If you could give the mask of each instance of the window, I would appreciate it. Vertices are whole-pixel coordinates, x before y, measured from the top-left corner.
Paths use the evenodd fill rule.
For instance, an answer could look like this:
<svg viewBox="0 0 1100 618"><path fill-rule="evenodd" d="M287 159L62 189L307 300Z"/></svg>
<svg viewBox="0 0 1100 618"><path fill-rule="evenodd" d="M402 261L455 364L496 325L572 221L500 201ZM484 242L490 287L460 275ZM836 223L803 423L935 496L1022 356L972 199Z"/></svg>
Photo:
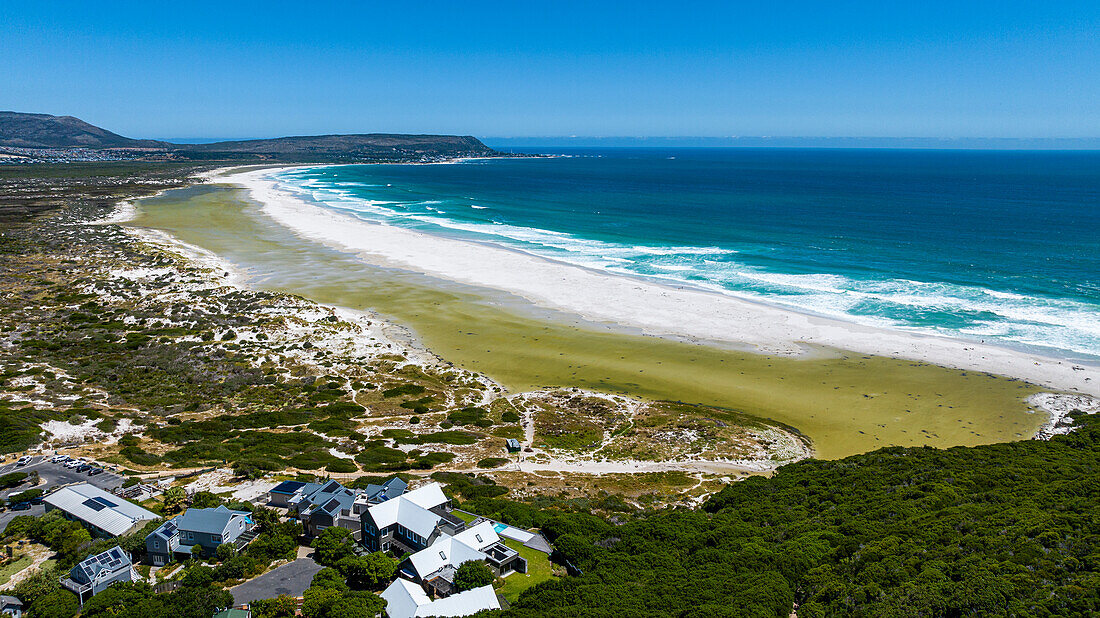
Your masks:
<svg viewBox="0 0 1100 618"><path fill-rule="evenodd" d="M159 540L155 540L154 539L153 544L154 549L158 549L160 548L160 544Z"/></svg>
<svg viewBox="0 0 1100 618"><path fill-rule="evenodd" d="M213 543L221 543L222 539L221 535L211 535L211 539Z"/></svg>
<svg viewBox="0 0 1100 618"><path fill-rule="evenodd" d="M483 543L483 540L480 534L475 534L475 536L476 540L480 543Z"/></svg>
<svg viewBox="0 0 1100 618"><path fill-rule="evenodd" d="M442 551L440 551L438 552L441 558L441 559L446 560L446 556L444 552Z"/></svg>

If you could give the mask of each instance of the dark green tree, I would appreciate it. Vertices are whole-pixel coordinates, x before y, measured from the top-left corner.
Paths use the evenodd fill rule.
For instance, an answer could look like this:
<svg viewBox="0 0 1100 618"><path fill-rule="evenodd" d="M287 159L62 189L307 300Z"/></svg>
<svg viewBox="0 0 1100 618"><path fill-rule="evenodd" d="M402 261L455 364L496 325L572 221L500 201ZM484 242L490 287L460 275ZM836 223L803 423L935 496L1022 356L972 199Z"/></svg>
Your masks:
<svg viewBox="0 0 1100 618"><path fill-rule="evenodd" d="M353 555L354 540L350 531L338 526L330 526L322 531L313 541L312 546L315 550L315 558L318 563L328 566L335 566L339 560Z"/></svg>
<svg viewBox="0 0 1100 618"><path fill-rule="evenodd" d="M463 591L492 584L495 579L495 575L490 567L482 561L471 560L462 563L456 571L454 581L455 586L459 591Z"/></svg>

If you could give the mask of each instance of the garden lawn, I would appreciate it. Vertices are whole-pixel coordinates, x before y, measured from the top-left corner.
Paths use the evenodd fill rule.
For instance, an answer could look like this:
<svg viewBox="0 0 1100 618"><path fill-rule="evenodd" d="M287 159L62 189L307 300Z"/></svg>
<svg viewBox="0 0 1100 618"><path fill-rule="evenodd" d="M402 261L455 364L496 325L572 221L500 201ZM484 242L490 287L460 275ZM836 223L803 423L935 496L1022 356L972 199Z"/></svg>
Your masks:
<svg viewBox="0 0 1100 618"><path fill-rule="evenodd" d="M548 555L542 552L527 547L517 541L510 539L504 539L505 544L509 547L518 551L523 558L527 560L528 570L527 574L519 573L513 573L502 579L504 583L497 591L510 602L514 603L520 594L530 587L554 577Z"/></svg>
<svg viewBox="0 0 1100 618"><path fill-rule="evenodd" d="M477 515L455 509L450 513L466 522L468 524L472 523L477 517Z"/></svg>
<svg viewBox="0 0 1100 618"><path fill-rule="evenodd" d="M14 575L30 565L34 560L28 555L24 554L19 558L0 567L0 585L6 584L11 578Z"/></svg>

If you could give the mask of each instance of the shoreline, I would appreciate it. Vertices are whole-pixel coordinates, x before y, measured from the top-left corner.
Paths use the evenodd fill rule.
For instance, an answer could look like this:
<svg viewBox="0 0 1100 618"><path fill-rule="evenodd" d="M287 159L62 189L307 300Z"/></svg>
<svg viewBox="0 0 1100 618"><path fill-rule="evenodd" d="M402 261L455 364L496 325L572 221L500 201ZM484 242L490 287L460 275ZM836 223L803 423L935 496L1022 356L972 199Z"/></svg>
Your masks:
<svg viewBox="0 0 1100 618"><path fill-rule="evenodd" d="M807 314L705 290L680 288L599 272L487 243L475 243L369 222L313 204L278 188L278 182L266 177L274 172L303 166L282 167L207 176L213 182L244 187L266 216L302 238L351 253L371 264L399 268L483 288L497 289L523 298L535 305L575 315L592 322L636 328L647 335L685 340L696 343L723 343L774 356L803 357L815 346L934 364L966 371L976 371L1021 379L1049 389L1100 396L1100 367L969 341L868 326ZM619 299L612 305L603 301L608 298Z"/></svg>

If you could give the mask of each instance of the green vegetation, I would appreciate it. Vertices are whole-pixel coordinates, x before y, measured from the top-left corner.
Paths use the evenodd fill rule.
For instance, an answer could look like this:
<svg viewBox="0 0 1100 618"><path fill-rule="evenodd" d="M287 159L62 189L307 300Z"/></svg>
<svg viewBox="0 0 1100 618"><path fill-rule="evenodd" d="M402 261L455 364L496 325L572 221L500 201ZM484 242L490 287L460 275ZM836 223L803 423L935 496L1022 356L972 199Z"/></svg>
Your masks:
<svg viewBox="0 0 1100 618"><path fill-rule="evenodd" d="M461 563L456 571L454 580L455 588L459 591L464 591L483 586L489 585L493 583L495 579L495 575L488 565L482 561L478 560L476 561L468 561Z"/></svg>
<svg viewBox="0 0 1100 618"><path fill-rule="evenodd" d="M510 462L507 458L495 457L483 458L476 463L479 468L497 468Z"/></svg>
<svg viewBox="0 0 1100 618"><path fill-rule="evenodd" d="M29 614L37 618L71 618L76 615L79 610L78 600L75 594L60 587L59 578L61 574L55 567L46 567L35 572L15 586L11 593L22 601L29 610Z"/></svg>
<svg viewBox="0 0 1100 618"><path fill-rule="evenodd" d="M315 560L322 565L331 566L336 566L339 561L345 558L353 557L355 542L350 531L338 526L329 526L313 539L312 546L315 550Z"/></svg>
<svg viewBox="0 0 1100 618"><path fill-rule="evenodd" d="M31 446L40 442L41 429L40 424L45 421L52 420L63 420L63 416L55 411L41 410L28 406L13 408L10 402L0 401L0 454L24 451Z"/></svg>
<svg viewBox="0 0 1100 618"><path fill-rule="evenodd" d="M525 591L507 615L756 616L787 616L797 601L799 617L837 616L1000 615L1093 616L1100 607L1100 534L1093 519L1100 508L1100 490L1095 480L1100 467L1100 419L1080 418L1077 432L1053 439L944 450L894 447L837 461L805 461L781 468L773 478L755 477L730 485L706 503L704 511L667 511L617 526L587 514L564 514L545 521L542 530L555 544L561 558L583 571L583 575L547 582Z"/></svg>
<svg viewBox="0 0 1100 618"><path fill-rule="evenodd" d="M0 477L0 490L8 489L19 485L25 482L30 475L24 472L12 472L1 476Z"/></svg>
<svg viewBox="0 0 1100 618"><path fill-rule="evenodd" d="M18 573L31 564L33 560L30 556L24 554L6 563L0 565L0 586L6 584L14 574Z"/></svg>
<svg viewBox="0 0 1100 618"><path fill-rule="evenodd" d="M527 573L513 573L502 579L502 585L496 590L510 602L514 603L522 592L535 585L549 580L554 577L552 564L548 555L540 551L529 548L512 539L504 539L504 543L509 547L517 551L527 562Z"/></svg>

